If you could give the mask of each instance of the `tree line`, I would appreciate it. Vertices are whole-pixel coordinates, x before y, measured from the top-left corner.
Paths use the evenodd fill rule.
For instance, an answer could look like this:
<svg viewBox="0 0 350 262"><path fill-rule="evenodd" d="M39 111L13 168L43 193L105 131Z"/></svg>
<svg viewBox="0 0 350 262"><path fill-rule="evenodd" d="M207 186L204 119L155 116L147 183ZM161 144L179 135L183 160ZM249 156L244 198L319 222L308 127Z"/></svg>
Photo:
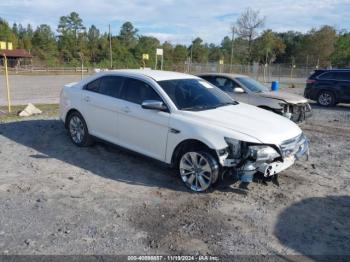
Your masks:
<svg viewBox="0 0 350 262"><path fill-rule="evenodd" d="M295 31L281 32L275 32L269 28L264 30L265 18L260 16L259 12L248 7L232 25L231 29L232 35L225 36L220 44L206 43L199 37L195 38L189 46L167 42L161 43L156 37L141 35L131 22L125 22L121 27L118 35L111 35L98 29L94 24L87 29L78 13L73 12L66 16L60 17L56 32L47 24L38 25L35 29L29 24L25 26L15 23L11 27L5 19L0 18L0 41L8 41L13 43L14 48L24 48L34 56L34 62L50 66L64 65L76 66L80 65L83 59L85 66L110 67L110 55L112 55L112 68L136 68L141 66L142 54L149 53L149 60L145 64L150 67L154 66L156 48L164 48L164 62L165 68L170 69L176 65L183 65L185 61L193 63L200 63L217 62L222 59L225 64L251 64L255 62L262 64L282 63L292 66L326 67L330 66L337 67L350 67L350 32L344 30L338 31L331 26L326 25L319 28L314 28L305 33Z"/></svg>

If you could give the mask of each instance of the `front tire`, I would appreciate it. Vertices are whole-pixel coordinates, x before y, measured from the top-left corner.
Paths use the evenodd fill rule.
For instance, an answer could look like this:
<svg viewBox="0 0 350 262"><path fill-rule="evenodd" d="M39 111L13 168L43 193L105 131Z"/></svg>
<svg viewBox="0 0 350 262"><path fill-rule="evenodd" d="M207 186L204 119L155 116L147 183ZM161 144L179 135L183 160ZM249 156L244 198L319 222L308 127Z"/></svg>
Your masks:
<svg viewBox="0 0 350 262"><path fill-rule="evenodd" d="M318 95L317 101L319 105L327 107L331 107L336 105L336 101L335 96L332 92L326 91L320 91Z"/></svg>
<svg viewBox="0 0 350 262"><path fill-rule="evenodd" d="M179 169L181 178L184 183L187 187L193 191L198 192L202 192L206 191L218 180L219 172L219 166L217 161L214 156L210 153L205 151L190 151L184 153L180 159L179 164Z"/></svg>
<svg viewBox="0 0 350 262"><path fill-rule="evenodd" d="M68 122L68 128L69 134L71 139L74 144L80 147L86 147L91 145L92 143L92 139L90 135L89 134L87 126L85 121L81 114L77 112L72 112L69 116L67 120Z"/></svg>

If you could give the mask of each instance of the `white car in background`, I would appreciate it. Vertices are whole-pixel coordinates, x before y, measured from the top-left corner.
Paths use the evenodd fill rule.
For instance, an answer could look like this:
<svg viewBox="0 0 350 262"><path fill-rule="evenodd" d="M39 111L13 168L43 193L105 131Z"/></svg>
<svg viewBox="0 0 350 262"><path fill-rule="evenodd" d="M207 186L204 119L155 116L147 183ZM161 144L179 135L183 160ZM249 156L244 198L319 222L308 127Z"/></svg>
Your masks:
<svg viewBox="0 0 350 262"><path fill-rule="evenodd" d="M60 117L69 131L72 142L78 146L90 146L94 137L107 141L164 162L178 169L180 177L187 187L194 191L200 192L205 191L219 180L220 174L226 171L249 183L255 173L260 172L267 177L272 176L293 165L296 159L308 154L308 141L298 126L290 120L265 110L235 101L216 87L196 76L172 72L145 70L117 70L98 73L79 82L67 85L62 90L60 100Z"/></svg>

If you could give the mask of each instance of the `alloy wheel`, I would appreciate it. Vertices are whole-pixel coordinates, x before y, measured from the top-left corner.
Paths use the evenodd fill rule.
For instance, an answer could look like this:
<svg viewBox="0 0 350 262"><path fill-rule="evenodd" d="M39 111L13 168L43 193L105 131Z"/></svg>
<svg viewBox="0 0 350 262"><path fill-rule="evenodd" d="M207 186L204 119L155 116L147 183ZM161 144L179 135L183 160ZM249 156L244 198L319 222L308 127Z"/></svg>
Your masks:
<svg viewBox="0 0 350 262"><path fill-rule="evenodd" d="M81 144L83 141L85 134L85 130L84 125L82 121L78 116L74 115L70 120L69 125L69 129L72 140L77 144Z"/></svg>
<svg viewBox="0 0 350 262"><path fill-rule="evenodd" d="M186 185L188 187L192 190L198 192L204 191L208 189L212 183L214 177L214 173L212 169L208 157L202 154L195 152L188 152L183 155L180 161L179 170L180 168L180 174L183 181Z"/></svg>
<svg viewBox="0 0 350 262"><path fill-rule="evenodd" d="M328 105L332 104L333 97L328 93L324 92L320 94L319 97L318 101L321 105L326 106L330 106Z"/></svg>

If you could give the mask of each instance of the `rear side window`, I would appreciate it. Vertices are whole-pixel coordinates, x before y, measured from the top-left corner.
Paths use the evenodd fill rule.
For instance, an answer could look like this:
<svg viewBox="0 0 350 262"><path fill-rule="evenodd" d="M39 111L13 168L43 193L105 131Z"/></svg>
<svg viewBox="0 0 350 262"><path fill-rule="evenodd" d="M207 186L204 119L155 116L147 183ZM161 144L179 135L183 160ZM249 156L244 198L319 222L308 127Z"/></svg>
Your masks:
<svg viewBox="0 0 350 262"><path fill-rule="evenodd" d="M309 78L310 79L314 79L325 72L325 70L315 70L311 75Z"/></svg>
<svg viewBox="0 0 350 262"><path fill-rule="evenodd" d="M102 94L118 98L120 93L121 88L124 81L124 78L122 77L108 76L110 77L103 77L100 82L99 93Z"/></svg>
<svg viewBox="0 0 350 262"><path fill-rule="evenodd" d="M124 77L112 76L107 76L98 79L91 82L85 86L85 90L86 90L90 91L109 96L118 98L119 97L121 88L124 81Z"/></svg>
<svg viewBox="0 0 350 262"><path fill-rule="evenodd" d="M324 80L328 79L332 80L330 79L335 79L335 77L336 77L334 72L327 72L329 73L325 73L319 76L319 79L323 79Z"/></svg>
<svg viewBox="0 0 350 262"><path fill-rule="evenodd" d="M163 101L161 98L154 90L151 86L144 82L139 80L128 78L130 79L126 79L124 86L122 90L121 98L128 101L134 103L139 104L141 105L143 101L148 100L154 100Z"/></svg>
<svg viewBox="0 0 350 262"><path fill-rule="evenodd" d="M95 80L89 83L85 86L85 90L91 91L94 92L98 92L99 89L100 79L96 79L98 80Z"/></svg>

